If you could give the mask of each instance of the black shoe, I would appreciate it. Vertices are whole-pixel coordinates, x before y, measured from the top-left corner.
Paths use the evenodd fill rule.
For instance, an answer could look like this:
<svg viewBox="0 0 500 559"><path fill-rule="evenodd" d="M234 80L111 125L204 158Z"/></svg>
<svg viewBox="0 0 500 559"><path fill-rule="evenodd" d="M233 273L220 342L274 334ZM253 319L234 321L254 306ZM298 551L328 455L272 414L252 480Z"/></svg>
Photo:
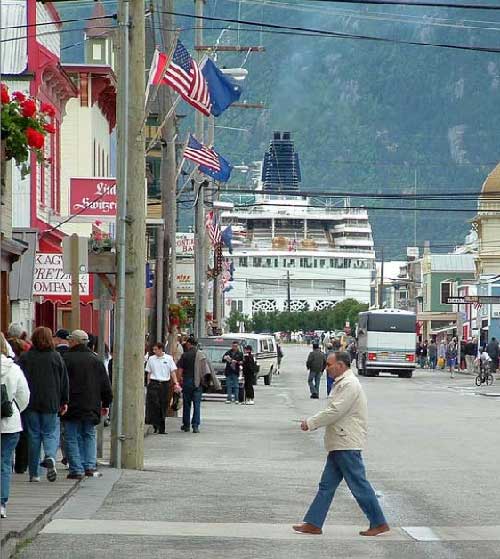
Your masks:
<svg viewBox="0 0 500 559"><path fill-rule="evenodd" d="M319 395L317 394L315 394L311 397L313 397L313 399L319 399Z"/></svg>
<svg viewBox="0 0 500 559"><path fill-rule="evenodd" d="M199 427L195 426L193 426L193 430L192 428L193 433L198 433L200 432Z"/></svg>
<svg viewBox="0 0 500 559"><path fill-rule="evenodd" d="M310 399L314 399L315 397L314 393L313 395L312 393L310 396Z"/></svg>
<svg viewBox="0 0 500 559"><path fill-rule="evenodd" d="M158 433L159 430L158 430L157 426L153 426L154 428L154 434Z"/></svg>
<svg viewBox="0 0 500 559"><path fill-rule="evenodd" d="M85 475L84 474L70 473L67 475L67 479L77 480L81 480L84 479Z"/></svg>
<svg viewBox="0 0 500 559"><path fill-rule="evenodd" d="M164 430L160 430L158 433L158 434L163 435L165 435L169 433Z"/></svg>
<svg viewBox="0 0 500 559"><path fill-rule="evenodd" d="M190 431L190 427L188 426L182 425L181 428L181 430L185 432L189 432Z"/></svg>

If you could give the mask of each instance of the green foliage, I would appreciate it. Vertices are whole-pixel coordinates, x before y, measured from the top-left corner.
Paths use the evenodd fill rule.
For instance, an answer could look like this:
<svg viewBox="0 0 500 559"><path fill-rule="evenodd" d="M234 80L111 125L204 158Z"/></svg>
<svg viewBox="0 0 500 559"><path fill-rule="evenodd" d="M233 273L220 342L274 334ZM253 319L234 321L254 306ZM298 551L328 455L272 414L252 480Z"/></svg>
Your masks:
<svg viewBox="0 0 500 559"><path fill-rule="evenodd" d="M230 314L226 321L227 328L229 332L235 333L239 332L239 325L242 321L245 326L245 331L251 331L251 322L248 316L238 311L232 310Z"/></svg>
<svg viewBox="0 0 500 559"><path fill-rule="evenodd" d="M357 322L359 313L368 309L368 305L359 302L353 299L348 299L336 304L333 308L320 311L282 312L267 313L261 312L255 313L251 321L251 331L256 333L271 332L303 331L322 330L342 330L348 321L352 328Z"/></svg>

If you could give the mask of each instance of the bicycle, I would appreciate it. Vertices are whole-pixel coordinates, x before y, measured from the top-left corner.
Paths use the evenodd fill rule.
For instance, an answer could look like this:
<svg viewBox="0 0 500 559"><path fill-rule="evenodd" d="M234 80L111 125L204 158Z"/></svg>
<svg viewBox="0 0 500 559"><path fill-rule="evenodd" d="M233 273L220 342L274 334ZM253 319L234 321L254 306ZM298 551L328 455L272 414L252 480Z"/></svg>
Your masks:
<svg viewBox="0 0 500 559"><path fill-rule="evenodd" d="M479 367L479 374L476 376L475 381L476 386L480 386L483 384L492 385L494 381L494 375L489 371L487 366L480 360Z"/></svg>

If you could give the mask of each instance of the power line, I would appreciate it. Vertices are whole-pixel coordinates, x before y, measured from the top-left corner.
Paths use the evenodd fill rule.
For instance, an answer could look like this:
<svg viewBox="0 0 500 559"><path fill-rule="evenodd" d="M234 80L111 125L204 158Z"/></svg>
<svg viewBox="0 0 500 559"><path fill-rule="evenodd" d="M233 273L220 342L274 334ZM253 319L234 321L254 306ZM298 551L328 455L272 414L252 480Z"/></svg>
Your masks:
<svg viewBox="0 0 500 559"><path fill-rule="evenodd" d="M40 27L48 25L59 25L59 24L76 22L109 19L117 20L117 13L97 17L81 18L75 18L63 20L37 23L31 24L27 24L5 27L0 28L1 31L19 29L25 29L33 27Z"/></svg>
<svg viewBox="0 0 500 559"><path fill-rule="evenodd" d="M301 35L305 33L311 33L317 36L322 36L343 39L353 39L405 45L422 46L480 52L500 53L500 48L446 44L425 42L409 41L373 36L338 32L302 27L292 26L288 26L277 24L231 18L225 18L209 16L201 16L173 11L160 13L168 13L172 15L194 19L201 19L209 21L220 21L258 27L265 27L273 29L293 31Z"/></svg>
<svg viewBox="0 0 500 559"><path fill-rule="evenodd" d="M385 5L419 7L432 7L441 8L468 9L493 10L500 10L500 6L484 4L467 4L431 2L432 1L410 0L307 0L311 2L322 3L350 4L365 5Z"/></svg>

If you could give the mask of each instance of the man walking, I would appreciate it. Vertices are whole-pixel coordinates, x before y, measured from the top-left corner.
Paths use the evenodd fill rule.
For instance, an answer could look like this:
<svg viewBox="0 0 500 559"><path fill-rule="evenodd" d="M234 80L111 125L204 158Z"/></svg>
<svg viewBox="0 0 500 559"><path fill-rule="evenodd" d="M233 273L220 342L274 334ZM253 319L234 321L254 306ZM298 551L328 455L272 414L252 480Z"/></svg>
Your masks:
<svg viewBox="0 0 500 559"><path fill-rule="evenodd" d="M499 343L495 337L492 337L491 341L488 343L486 351L491 359L491 371L494 375L498 367L498 364L500 352Z"/></svg>
<svg viewBox="0 0 500 559"><path fill-rule="evenodd" d="M326 365L326 359L324 353L320 350L319 343L314 342L313 345L313 349L309 354L306 364L306 367L309 371L308 382L310 390L310 397L313 399L318 399L319 395L320 383L322 375Z"/></svg>
<svg viewBox="0 0 500 559"><path fill-rule="evenodd" d="M70 349L62 355L67 368L69 380L69 401L67 413L61 418L64 422L66 455L69 463L69 470L68 479L81 479L85 476L90 477L101 477L97 471L96 442L95 426L100 423L101 415L107 415L112 399L112 392L110 382L103 362L91 350L87 345L89 340L87 333L81 330L74 330L69 337Z"/></svg>
<svg viewBox="0 0 500 559"><path fill-rule="evenodd" d="M344 479L360 507L370 521L369 529L359 532L363 536L376 536L390 530L371 484L367 480L361 453L366 441L367 427L367 400L359 381L350 368L350 356L345 352L338 352L329 355L327 361L327 374L335 379L335 386L327 408L314 416L301 422L301 430L306 431L313 431L321 427L326 427L324 439L328 456L317 494L306 515L302 524L294 525L293 529L297 532L317 535L322 534L322 528L336 490L340 483Z"/></svg>
<svg viewBox="0 0 500 559"><path fill-rule="evenodd" d="M197 341L192 335L185 341L185 350L180 359L177 365L177 373L182 384L183 402L183 422L181 428L182 431L189 432L192 424L193 433L199 433L199 429L201 421L201 411L202 385L208 375L210 377L216 391L220 389L220 384L209 362L204 353L197 348ZM191 407L193 407L193 413L191 419Z"/></svg>
<svg viewBox="0 0 500 559"><path fill-rule="evenodd" d="M464 347L464 351L467 371L471 375L474 371L474 364L477 357L478 350L476 339L477 338L473 338L468 340Z"/></svg>
<svg viewBox="0 0 500 559"><path fill-rule="evenodd" d="M146 424L154 425L154 433L166 434L165 425L165 421L167 416L168 398L171 378L174 383L174 387L178 387L177 379L175 373L177 368L172 357L164 352L164 344L158 341L153 347L153 354L148 359L146 364L147 382L146 407Z"/></svg>
<svg viewBox="0 0 500 559"><path fill-rule="evenodd" d="M428 352L429 368L433 370L436 370L437 360L438 348L436 342L434 338L432 338L431 341L428 346Z"/></svg>

